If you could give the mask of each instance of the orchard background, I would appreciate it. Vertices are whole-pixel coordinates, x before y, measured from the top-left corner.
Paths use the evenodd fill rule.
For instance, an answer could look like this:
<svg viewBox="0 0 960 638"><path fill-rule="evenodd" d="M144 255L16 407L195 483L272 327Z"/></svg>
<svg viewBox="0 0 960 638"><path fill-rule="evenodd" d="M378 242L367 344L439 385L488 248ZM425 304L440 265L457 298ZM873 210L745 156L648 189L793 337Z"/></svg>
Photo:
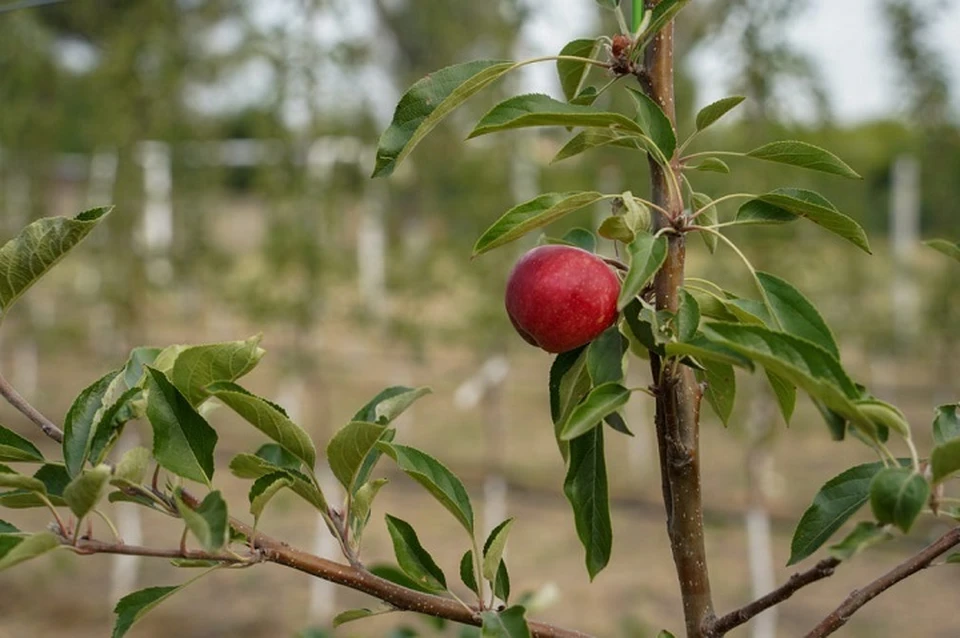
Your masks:
<svg viewBox="0 0 960 638"><path fill-rule="evenodd" d="M644 160L608 149L543 170L565 139L562 129L462 142L473 120L527 79L512 79L477 97L433 133L391 180L370 182L374 148L401 90L431 70L475 57L508 58L555 51L567 40L617 28L593 2L240 2L7 2L0 3L0 218L5 239L32 219L112 203L118 208L65 266L52 272L6 321L0 353L1 370L28 399L59 419L79 390L123 360L132 345L237 340L262 331L268 355L246 385L286 406L318 441L326 439L384 385L430 385L434 391L401 418L404 442L437 452L465 480L487 529L507 515L518 517L509 547L514 592L531 591L537 618L607 636L652 636L681 617L662 513L651 412L637 396L625 415L637 437L611 450L609 460L616 540L612 565L590 585L566 502L557 488L564 474L546 412L549 359L514 335L502 307L503 284L512 261L536 239L469 261L472 242L501 212L542 190L625 189L626 176L647 171ZM718 146L746 150L776 136L829 146L865 178L845 184L816 173L791 174L791 184L819 190L868 230L875 256L844 250L836 238L805 241L818 230L801 225L751 233L741 244L761 270L786 274L819 306L840 342L847 367L916 424L929 423L931 407L958 398L957 264L921 246L920 237L957 237L955 212L960 193L960 128L955 90L958 61L935 36L957 15L955 2L880 0L871 4L879 34L848 24L851 49L879 37L892 88L887 112L868 119L836 118L832 104L850 98L832 93L814 52L780 35L824 2L717 0L691 3L678 26L679 120L688 129L696 109L714 98L697 80L698 58L722 66L726 92L748 96L743 109L703 135ZM710 414L702 427L708 551L718 607L729 608L785 579L792 528L823 481L855 463L872 461L869 449L832 443L813 405L802 399L787 433L765 384L744 375L735 415L726 429ZM333 614L365 598L289 571L260 570L213 575L145 617L136 635L232 636L326 635ZM178 576L162 562L83 559L60 553L0 574L0 638L43 635L67 628L76 636L106 636L119 595ZM840 636L957 636L960 624L950 612L960 574L947 565L907 581L850 622ZM798 635L822 609L944 530L926 519L912 536L881 546L871 560L853 560L820 587L803 591L779 608L779 635ZM452 572L462 551L452 518L399 474L375 505L375 522L388 510L416 520L423 544ZM282 493L264 530L300 547L333 552L315 518ZM409 616L390 615L337 629L339 635L459 635ZM215 410L222 463L260 439ZM760 193L780 184L787 169L770 164L736 169L736 188ZM177 536L178 526L124 515L122 504L110 506L147 545ZM711 260L711 277L738 291L751 286L735 259ZM391 558L390 540L381 524L367 533L366 560ZM4 405L0 419L47 451L53 447ZM608 213L600 204L549 229L556 236ZM246 483L221 475L225 496L245 499ZM769 624L755 623L733 635L772 636ZM928 430L917 427L918 444L929 449ZM692 270L706 252L691 245ZM767 566L764 521L773 537Z"/></svg>

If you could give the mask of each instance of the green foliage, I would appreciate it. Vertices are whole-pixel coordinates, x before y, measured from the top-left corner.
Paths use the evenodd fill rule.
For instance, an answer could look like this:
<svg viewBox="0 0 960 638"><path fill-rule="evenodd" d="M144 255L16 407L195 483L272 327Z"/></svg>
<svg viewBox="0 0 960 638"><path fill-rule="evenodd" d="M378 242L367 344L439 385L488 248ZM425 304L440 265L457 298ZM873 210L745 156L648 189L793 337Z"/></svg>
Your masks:
<svg viewBox="0 0 960 638"><path fill-rule="evenodd" d="M121 638L145 615L161 603L180 591L193 582L210 571L208 571L178 586L149 587L129 594L120 599L114 609L116 620L111 638Z"/></svg>
<svg viewBox="0 0 960 638"><path fill-rule="evenodd" d="M483 551L482 572L484 578L492 583L496 581L498 571L501 567L503 557L509 532L515 520L511 518L504 521L495 527L489 535L484 545Z"/></svg>
<svg viewBox="0 0 960 638"><path fill-rule="evenodd" d="M111 468L105 465L101 465L92 469L84 471L72 480L65 488L63 494L64 499L77 519L81 520L91 511L95 508L104 495L108 482L111 476Z"/></svg>
<svg viewBox="0 0 960 638"><path fill-rule="evenodd" d="M578 536L586 551L586 567L591 580L608 564L612 548L613 533L610 517L608 483L607 479L603 433L603 428L596 427L569 442L569 456L564 484L564 492L574 511L574 520Z"/></svg>
<svg viewBox="0 0 960 638"><path fill-rule="evenodd" d="M245 375L254 368L266 352L258 346L263 335L256 335L246 340L184 347L177 352L169 376L170 380L193 405L197 405L209 396L208 387L218 382L232 382Z"/></svg>
<svg viewBox="0 0 960 638"><path fill-rule="evenodd" d="M533 230L543 227L573 212L599 201L603 196L597 192L545 193L527 202L518 205L508 211L477 239L473 252L474 257L516 240Z"/></svg>
<svg viewBox="0 0 960 638"><path fill-rule="evenodd" d="M860 522L842 541L829 547L829 551L832 556L841 560L848 560L863 550L893 538L893 536L885 526L870 522Z"/></svg>
<svg viewBox="0 0 960 638"><path fill-rule="evenodd" d="M741 104L746 98L743 96L732 96L723 98L704 107L696 114L696 129L698 132L704 130L716 122L729 112Z"/></svg>
<svg viewBox="0 0 960 638"><path fill-rule="evenodd" d="M940 445L955 439L960 438L960 404L947 404L937 407L934 420L932 425L933 439L936 444Z"/></svg>
<svg viewBox="0 0 960 638"><path fill-rule="evenodd" d="M412 526L400 519L386 514L386 524L393 543L395 553L398 563L405 574L426 590L436 592L447 591L446 580L443 572L420 542Z"/></svg>
<svg viewBox="0 0 960 638"><path fill-rule="evenodd" d="M601 421L624 406L630 398L630 391L618 383L611 382L596 386L589 393L586 398L573 409L568 418L560 428L560 439L564 441L570 441L584 434L600 425Z"/></svg>
<svg viewBox="0 0 960 638"><path fill-rule="evenodd" d="M34 534L6 533L0 533L0 572L23 562L30 560L46 553L58 547L61 543L52 532L39 532Z"/></svg>
<svg viewBox="0 0 960 638"><path fill-rule="evenodd" d="M572 60L556 60L557 72L564 95L568 101L572 101L585 87L585 82L591 66L584 62ZM577 39L566 44L560 51L560 56L566 56L588 58L593 58L600 47L597 39Z"/></svg>
<svg viewBox="0 0 960 638"><path fill-rule="evenodd" d="M647 233L638 233L634 241L626 247L630 258L629 270L622 286L618 301L618 310L623 310L642 290L653 278L666 259L667 247L666 238L662 236L656 237Z"/></svg>
<svg viewBox="0 0 960 638"><path fill-rule="evenodd" d="M197 539L204 550L212 552L217 551L224 547L228 540L228 518L227 505L219 491L210 492L195 509L188 505L183 500L182 495L179 491L175 493L177 509L186 526Z"/></svg>
<svg viewBox="0 0 960 638"><path fill-rule="evenodd" d="M481 613L482 623L482 630L481 637L486 638L530 638L530 632L525 619L525 609L521 606L514 606L498 612L490 611Z"/></svg>
<svg viewBox="0 0 960 638"><path fill-rule="evenodd" d="M911 469L903 468L886 468L876 474L870 484L870 501L873 512L878 521L883 524L893 524L905 533L909 531L930 495L930 485L924 477Z"/></svg>
<svg viewBox="0 0 960 638"><path fill-rule="evenodd" d="M0 425L0 462L20 462L43 463L44 459L41 451L29 441L12 431Z"/></svg>
<svg viewBox="0 0 960 638"><path fill-rule="evenodd" d="M469 135L468 139L492 133L522 128L546 126L589 127L608 127L612 129L642 134L648 134L641 124L620 113L605 111L590 106L564 103L542 94L528 94L510 98L493 107L477 124Z"/></svg>
<svg viewBox="0 0 960 638"><path fill-rule="evenodd" d="M862 179L860 175L832 153L809 143L798 141L779 141L766 144L747 153L747 157L791 165L854 179Z"/></svg>
<svg viewBox="0 0 960 638"><path fill-rule="evenodd" d="M960 244L947 241L943 239L932 239L924 242L925 245L957 261L960 261Z"/></svg>

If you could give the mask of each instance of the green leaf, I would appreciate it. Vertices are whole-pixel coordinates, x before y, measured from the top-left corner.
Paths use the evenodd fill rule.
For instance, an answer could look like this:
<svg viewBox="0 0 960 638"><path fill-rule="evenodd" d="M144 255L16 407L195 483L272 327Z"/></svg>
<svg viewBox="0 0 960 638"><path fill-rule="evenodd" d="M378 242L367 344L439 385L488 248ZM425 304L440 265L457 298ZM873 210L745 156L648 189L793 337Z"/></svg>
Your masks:
<svg viewBox="0 0 960 638"><path fill-rule="evenodd" d="M363 531L369 519L372 503L378 493L389 481L382 478L365 483L358 488L355 493L351 503L350 519L353 541L359 546Z"/></svg>
<svg viewBox="0 0 960 638"><path fill-rule="evenodd" d="M923 476L908 468L886 468L876 474L870 484L870 497L871 507L875 516L880 523L894 525L907 534L928 500L930 493L930 485Z"/></svg>
<svg viewBox="0 0 960 638"><path fill-rule="evenodd" d="M596 87L592 86L587 86L570 101L572 104L585 105L589 106L593 104L599 96L599 93Z"/></svg>
<svg viewBox="0 0 960 638"><path fill-rule="evenodd" d="M569 417L560 430L560 439L568 441L574 439L597 427L606 416L620 409L629 401L630 391L618 383L606 383L592 389L585 400L574 408Z"/></svg>
<svg viewBox="0 0 960 638"><path fill-rule="evenodd" d="M686 4L687 0L662 0L654 7L651 19L649 24L640 40L643 43L649 40L665 27Z"/></svg>
<svg viewBox="0 0 960 638"><path fill-rule="evenodd" d="M694 212L702 211L697 218L699 224L705 226L716 225L719 221L719 214L716 206L707 194L694 192L691 195L692 206L696 209ZM699 233L708 249L711 254L715 253L719 240L715 234L707 232Z"/></svg>
<svg viewBox="0 0 960 638"><path fill-rule="evenodd" d="M620 215L614 215L604 219L598 228L597 232L602 237L614 241L619 241L626 244L630 243L635 239L636 235L635 231L630 227L624 216Z"/></svg>
<svg viewBox="0 0 960 638"><path fill-rule="evenodd" d="M147 416L154 430L153 454L158 463L167 470L179 476L209 485L214 472L214 451L218 438L217 433L196 410L187 399L167 378L163 373L147 366L147 385L148 393Z"/></svg>
<svg viewBox="0 0 960 638"><path fill-rule="evenodd" d="M556 65L558 75L563 92L568 101L573 100L582 90L591 65L586 63L572 60L557 60ZM576 39L566 44L560 52L559 56L569 56L585 58L593 58L599 49L599 41L594 39Z"/></svg>
<svg viewBox="0 0 960 638"><path fill-rule="evenodd" d="M574 157L588 150L611 145L620 148L625 148L633 150L648 150L650 144L640 134L627 132L620 129L590 127L576 134L561 148L551 160L550 164Z"/></svg>
<svg viewBox="0 0 960 638"><path fill-rule="evenodd" d="M432 591L425 588L422 585L405 574L402 570L395 566L387 564L379 564L368 567L368 571L380 578L413 590L423 593L433 593Z"/></svg>
<svg viewBox="0 0 960 638"><path fill-rule="evenodd" d="M345 611L338 614L332 619L332 626L336 628L346 623L378 615L378 612L365 608L359 608Z"/></svg>
<svg viewBox="0 0 960 638"><path fill-rule="evenodd" d="M509 210L480 236L474 247L472 255L477 256L518 239L531 231L549 224L572 212L590 205L602 199L602 194L595 192L572 191L564 193L550 193L542 194L533 199L518 205Z"/></svg>
<svg viewBox="0 0 960 638"><path fill-rule="evenodd" d="M856 466L845 471L826 482L816 495L810 507L805 511L794 533L791 545L791 555L787 565L793 565L813 554L855 513L869 500L871 480L883 469L883 463L876 462Z"/></svg>
<svg viewBox="0 0 960 638"><path fill-rule="evenodd" d="M724 426L728 426L735 403L736 389L736 379L734 368L729 364L706 360L700 361L706 370L697 376L707 383L703 394L714 411L720 419Z"/></svg>
<svg viewBox="0 0 960 638"><path fill-rule="evenodd" d="M504 521L494 528L488 536L483 549L482 573L484 578L492 582L495 580L500 564L502 560L508 536L513 523L515 519L511 518Z"/></svg>
<svg viewBox="0 0 960 638"><path fill-rule="evenodd" d="M846 561L862 551L870 547L893 538L893 536L885 527L872 522L860 522L841 542L833 545L828 548L831 556Z"/></svg>
<svg viewBox="0 0 960 638"><path fill-rule="evenodd" d="M554 424L554 432L562 456L566 460L568 447L568 443L560 438L560 429L567 419L570 413L590 390L591 382L586 363L586 346L557 355L549 374L549 387L551 418Z"/></svg>
<svg viewBox="0 0 960 638"><path fill-rule="evenodd" d="M607 383L614 383L622 381L624 376L623 365L623 360L625 349L625 340L615 325L603 332L603 333L587 346L586 365L593 385L597 386Z"/></svg>
<svg viewBox="0 0 960 638"><path fill-rule="evenodd" d="M628 93L637 108L636 120L645 134L652 139L664 157L668 162L673 156L677 146L676 133L671 122L658 104L642 92L629 88Z"/></svg>
<svg viewBox="0 0 960 638"><path fill-rule="evenodd" d="M797 389L795 385L781 376L767 369L766 376L777 403L778 407L785 422L789 425L796 406L796 401Z"/></svg>
<svg viewBox="0 0 960 638"><path fill-rule="evenodd" d="M614 10L619 6L621 0L596 0L597 4L605 9Z"/></svg>
<svg viewBox="0 0 960 638"><path fill-rule="evenodd" d="M341 428L329 442L326 453L332 472L344 488L351 493L356 489L356 477L364 460L378 441L385 430L386 426L363 422L354 421Z"/></svg>
<svg viewBox="0 0 960 638"><path fill-rule="evenodd" d="M33 443L10 430L0 425L0 462L36 462L43 463L44 459L43 455Z"/></svg>
<svg viewBox="0 0 960 638"><path fill-rule="evenodd" d="M282 469L290 469L298 471L302 468L302 461L277 444L273 443L268 443L262 445L255 453L256 456Z"/></svg>
<svg viewBox="0 0 960 638"><path fill-rule="evenodd" d="M626 247L631 259L629 270L622 286L617 305L619 311L623 310L642 290L647 283L651 281L666 259L667 247L667 241L664 236L656 237L648 233L638 233L636 239Z"/></svg>
<svg viewBox="0 0 960 638"><path fill-rule="evenodd" d="M472 549L467 551L461 559L459 569L461 580L470 590L480 596L481 591L477 581L475 570L475 563Z"/></svg>
<svg viewBox="0 0 960 638"><path fill-rule="evenodd" d="M368 421L383 425L387 425L399 416L416 401L424 396L432 393L432 388L425 386L414 388L409 388L398 386L393 390L401 390L381 399L373 408L373 417Z"/></svg>
<svg viewBox="0 0 960 638"><path fill-rule="evenodd" d="M497 571L496 578L493 582L494 595L505 603L509 601L510 593L510 580L505 561L501 561Z"/></svg>
<svg viewBox="0 0 960 638"><path fill-rule="evenodd" d="M0 488L12 488L18 490L23 490L46 495L46 488L44 483L36 478L17 473L6 466L0 466Z"/></svg>
<svg viewBox="0 0 960 638"><path fill-rule="evenodd" d="M658 633L657 638L677 638L672 633L666 630L662 630Z"/></svg>
<svg viewBox="0 0 960 638"><path fill-rule="evenodd" d="M0 310L5 317L14 303L36 282L89 234L98 223L111 211L113 207L102 207L81 212L75 218L51 217L40 219L30 224L0 248Z"/></svg>
<svg viewBox="0 0 960 638"><path fill-rule="evenodd" d="M232 459L229 466L232 473L239 478L250 479L257 479L276 472L282 472L288 475L292 481L291 489L302 498L322 512L327 511L327 505L324 496L308 477L296 470L288 468L281 468L258 456L247 454L239 454Z"/></svg>
<svg viewBox="0 0 960 638"><path fill-rule="evenodd" d="M229 382L217 382L207 387L207 391L233 410L252 425L311 468L316 464L316 451L313 443L308 434L299 426L289 419L285 412L273 403L251 393L235 383Z"/></svg>
<svg viewBox="0 0 960 638"><path fill-rule="evenodd" d="M197 580L200 575L178 586L149 587L129 594L120 599L115 607L114 612L117 616L113 632L111 638L122 638L136 622L161 603L184 588ZM209 570L200 576L213 571Z"/></svg>
<svg viewBox="0 0 960 638"><path fill-rule="evenodd" d="M77 476L80 472L88 457L91 441L95 434L96 417L101 409L104 396L111 383L121 370L116 370L108 373L80 392L68 411L64 421L64 437L62 446L65 465L71 476Z"/></svg>
<svg viewBox="0 0 960 638"><path fill-rule="evenodd" d="M911 438L911 434L910 427L904 415L899 409L892 405L885 402L874 399L864 399L856 402L857 408L879 428L887 428L898 433L903 437L907 439Z"/></svg>
<svg viewBox="0 0 960 638"><path fill-rule="evenodd" d="M612 529L610 516L608 487L603 440L603 428L595 428L570 442L568 466L564 484L564 493L573 508L576 531L586 551L586 564L591 580L608 564L612 548Z"/></svg>
<svg viewBox="0 0 960 638"><path fill-rule="evenodd" d="M103 400L103 404L95 416L87 459L91 464L98 464L102 462L122 432L124 426L127 421L143 416L142 412L146 402L142 400L143 392L140 387L130 387L114 400L110 402L112 389L108 388ZM111 387L121 379L119 374L111 385Z"/></svg>
<svg viewBox="0 0 960 638"><path fill-rule="evenodd" d="M635 133L645 133L641 125L620 113L606 112L590 106L564 103L542 94L527 94L510 98L494 106L478 123L469 135L468 139L492 133L520 128L543 126L591 127L607 127Z"/></svg>
<svg viewBox="0 0 960 638"><path fill-rule="evenodd" d="M256 335L246 340L200 345L187 347L180 351L175 360L169 376L171 381L194 406L204 401L208 395L207 386L219 382L232 382L250 372L257 364L266 352L258 346L263 335Z"/></svg>
<svg viewBox="0 0 960 638"><path fill-rule="evenodd" d="M175 496L177 508L184 522L190 531L197 539L204 550L211 552L220 550L227 543L229 527L227 505L219 491L209 492L196 509L191 508L183 502L180 491L176 491Z"/></svg>
<svg viewBox="0 0 960 638"><path fill-rule="evenodd" d="M21 531L13 525L5 521L0 520L0 534L17 534Z"/></svg>
<svg viewBox="0 0 960 638"><path fill-rule="evenodd" d="M63 497L73 513L78 519L82 519L97 506L103 496L111 476L111 468L106 465L100 465L95 468L84 471L67 485L63 493Z"/></svg>
<svg viewBox="0 0 960 638"><path fill-rule="evenodd" d="M931 452L930 461L932 475L932 479L935 484L941 482L960 470L960 439L953 439L935 446Z"/></svg>
<svg viewBox="0 0 960 638"><path fill-rule="evenodd" d="M960 244L947 241L943 239L933 239L922 242L927 246L959 262L960 262Z"/></svg>
<svg viewBox="0 0 960 638"><path fill-rule="evenodd" d="M684 343L692 340L698 331L700 319L700 311L699 306L695 298L687 291L681 288L679 291L679 304L676 317L676 328L677 338Z"/></svg>
<svg viewBox="0 0 960 638"><path fill-rule="evenodd" d="M64 489L71 479L63 465L59 464L47 463L40 467L31 478L41 483L42 490L32 481L29 485L35 489L19 488L8 492L0 493L0 506L16 509L39 507L45 507L46 503L37 495L46 493L48 499L54 506L65 506L66 504L62 497ZM0 465L0 479L4 477L4 472L13 472L10 468Z"/></svg>
<svg viewBox="0 0 960 638"><path fill-rule="evenodd" d="M590 231L584 228L576 227L570 230L562 236L562 241L579 248L588 252L596 252L596 236Z"/></svg>
<svg viewBox="0 0 960 638"><path fill-rule="evenodd" d="M766 144L747 153L747 157L800 167L853 179L862 179L861 176L835 155L817 146L802 141L779 141Z"/></svg>
<svg viewBox="0 0 960 638"><path fill-rule="evenodd" d="M151 456L149 450L143 447L137 446L125 452L116 466L113 477L111 482L120 481L135 485L140 483L144 480Z"/></svg>
<svg viewBox="0 0 960 638"><path fill-rule="evenodd" d="M838 211L834 205L817 193L802 189L783 188L775 190L760 196L743 204L737 214L736 221L741 224L759 224L782 223L792 221L797 216L806 218L833 233L849 241L866 252L871 253L868 240L862 227L851 218Z"/></svg>
<svg viewBox="0 0 960 638"><path fill-rule="evenodd" d="M530 638L531 635L525 617L526 611L524 607L516 605L499 612L487 611L481 613L482 623L481 638Z"/></svg>
<svg viewBox="0 0 960 638"><path fill-rule="evenodd" d="M468 494L461 481L448 469L433 457L415 448L407 446L379 441L376 446L383 452L394 459L400 469L427 489L462 525L472 536L474 529L474 515Z"/></svg>
<svg viewBox="0 0 960 638"><path fill-rule="evenodd" d="M698 165L691 167L695 170L703 172L711 172L723 174L731 174L731 169L727 163L715 157L706 157ZM705 212L704 217L704 225L707 225L707 221ZM703 236L708 236L708 233L704 233Z"/></svg>
<svg viewBox="0 0 960 638"><path fill-rule="evenodd" d="M765 272L757 272L757 277L766 294L769 305L777 325L768 326L774 328L780 327L783 331L813 342L839 359L839 350L832 333L815 307L802 293L785 280Z"/></svg>
<svg viewBox="0 0 960 638"><path fill-rule="evenodd" d="M413 84L401 98L397 106L390 124L380 137L376 154L376 163L372 177L387 177L440 121L470 97L490 84L515 67L511 61L489 60L477 60L444 68L430 74Z"/></svg>
<svg viewBox="0 0 960 638"><path fill-rule="evenodd" d="M755 368L752 361L735 351L708 339L701 332L687 342L682 343L674 342L666 344L663 352L670 356L685 356L694 357L699 360L702 364L706 361L737 366L751 371Z"/></svg>
<svg viewBox="0 0 960 638"><path fill-rule="evenodd" d="M939 445L960 437L960 403L942 405L936 408L935 417L932 426L934 442Z"/></svg>
<svg viewBox="0 0 960 638"><path fill-rule="evenodd" d="M696 120L696 130L701 131L709 127L743 102L746 98L743 96L733 96L723 98L704 107L697 113Z"/></svg>
<svg viewBox="0 0 960 638"><path fill-rule="evenodd" d="M393 544L395 553L398 563L405 574L430 591L439 592L447 591L446 582L444 574L427 551L422 547L415 531L409 524L388 514L385 519Z"/></svg>
<svg viewBox="0 0 960 638"><path fill-rule="evenodd" d="M291 488L293 484L293 478L287 473L283 471L279 471L268 474L256 479L250 489L248 496L250 504L250 512L256 522L261 516L266 506L279 491L284 488Z"/></svg>
<svg viewBox="0 0 960 638"><path fill-rule="evenodd" d="M50 532L46 531L27 535L15 534L0 534L0 572L23 562L33 559L58 547L60 543L56 536Z"/></svg>
<svg viewBox="0 0 960 638"><path fill-rule="evenodd" d="M631 437L635 435L630 430L625 421L619 412L615 412L604 417L604 422L616 431Z"/></svg>

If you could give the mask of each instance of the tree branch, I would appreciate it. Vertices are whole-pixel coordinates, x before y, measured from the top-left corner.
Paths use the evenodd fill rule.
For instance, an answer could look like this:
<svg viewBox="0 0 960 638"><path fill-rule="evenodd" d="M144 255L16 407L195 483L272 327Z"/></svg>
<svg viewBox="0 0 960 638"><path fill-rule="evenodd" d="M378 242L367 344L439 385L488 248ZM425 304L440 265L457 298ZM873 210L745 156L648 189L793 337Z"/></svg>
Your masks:
<svg viewBox="0 0 960 638"><path fill-rule="evenodd" d="M250 564L263 560L286 566L308 574L373 596L401 611L410 611L479 627L482 623L479 608L466 608L458 601L412 590L378 577L360 566L342 564L309 554L259 532L255 534L252 527L234 518L230 518L230 526L253 540L254 548L261 552L261 556L248 558L224 552L214 553L182 549L165 550L85 539L79 540L73 550L83 554L105 553L217 561L237 565ZM63 441L63 431L26 401L4 378L0 375L0 393L10 404L40 427L47 436L58 442ZM534 621L527 621L532 638L593 638L588 634ZM196 508L200 501L184 489L180 495L189 507Z"/></svg>
<svg viewBox="0 0 960 638"><path fill-rule="evenodd" d="M762 612L781 603L806 586L833 575L837 566L842 562L837 558L828 558L820 561L814 566L806 571L793 574L784 584L762 597L717 619L712 623L708 624L706 635L711 638L718 638L735 628L744 624Z"/></svg>
<svg viewBox="0 0 960 638"><path fill-rule="evenodd" d="M805 638L822 638L833 633L846 624L851 616L859 609L889 588L910 576L928 567L938 557L950 549L960 544L960 527L952 529L921 551L863 588L852 591L844 602L807 634Z"/></svg>

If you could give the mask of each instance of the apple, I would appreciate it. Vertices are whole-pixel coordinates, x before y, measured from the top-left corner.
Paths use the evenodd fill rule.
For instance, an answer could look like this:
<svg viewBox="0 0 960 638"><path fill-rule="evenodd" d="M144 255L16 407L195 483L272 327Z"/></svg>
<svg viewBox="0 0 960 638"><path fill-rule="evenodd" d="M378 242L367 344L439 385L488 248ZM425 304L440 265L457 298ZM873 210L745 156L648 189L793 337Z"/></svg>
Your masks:
<svg viewBox="0 0 960 638"><path fill-rule="evenodd" d="M505 295L505 306L513 326L526 341L548 352L557 353L569 351L592 341L616 321L620 281L611 268L598 256L579 248L563 245L543 245L529 251L519 259L509 275Z"/></svg>

